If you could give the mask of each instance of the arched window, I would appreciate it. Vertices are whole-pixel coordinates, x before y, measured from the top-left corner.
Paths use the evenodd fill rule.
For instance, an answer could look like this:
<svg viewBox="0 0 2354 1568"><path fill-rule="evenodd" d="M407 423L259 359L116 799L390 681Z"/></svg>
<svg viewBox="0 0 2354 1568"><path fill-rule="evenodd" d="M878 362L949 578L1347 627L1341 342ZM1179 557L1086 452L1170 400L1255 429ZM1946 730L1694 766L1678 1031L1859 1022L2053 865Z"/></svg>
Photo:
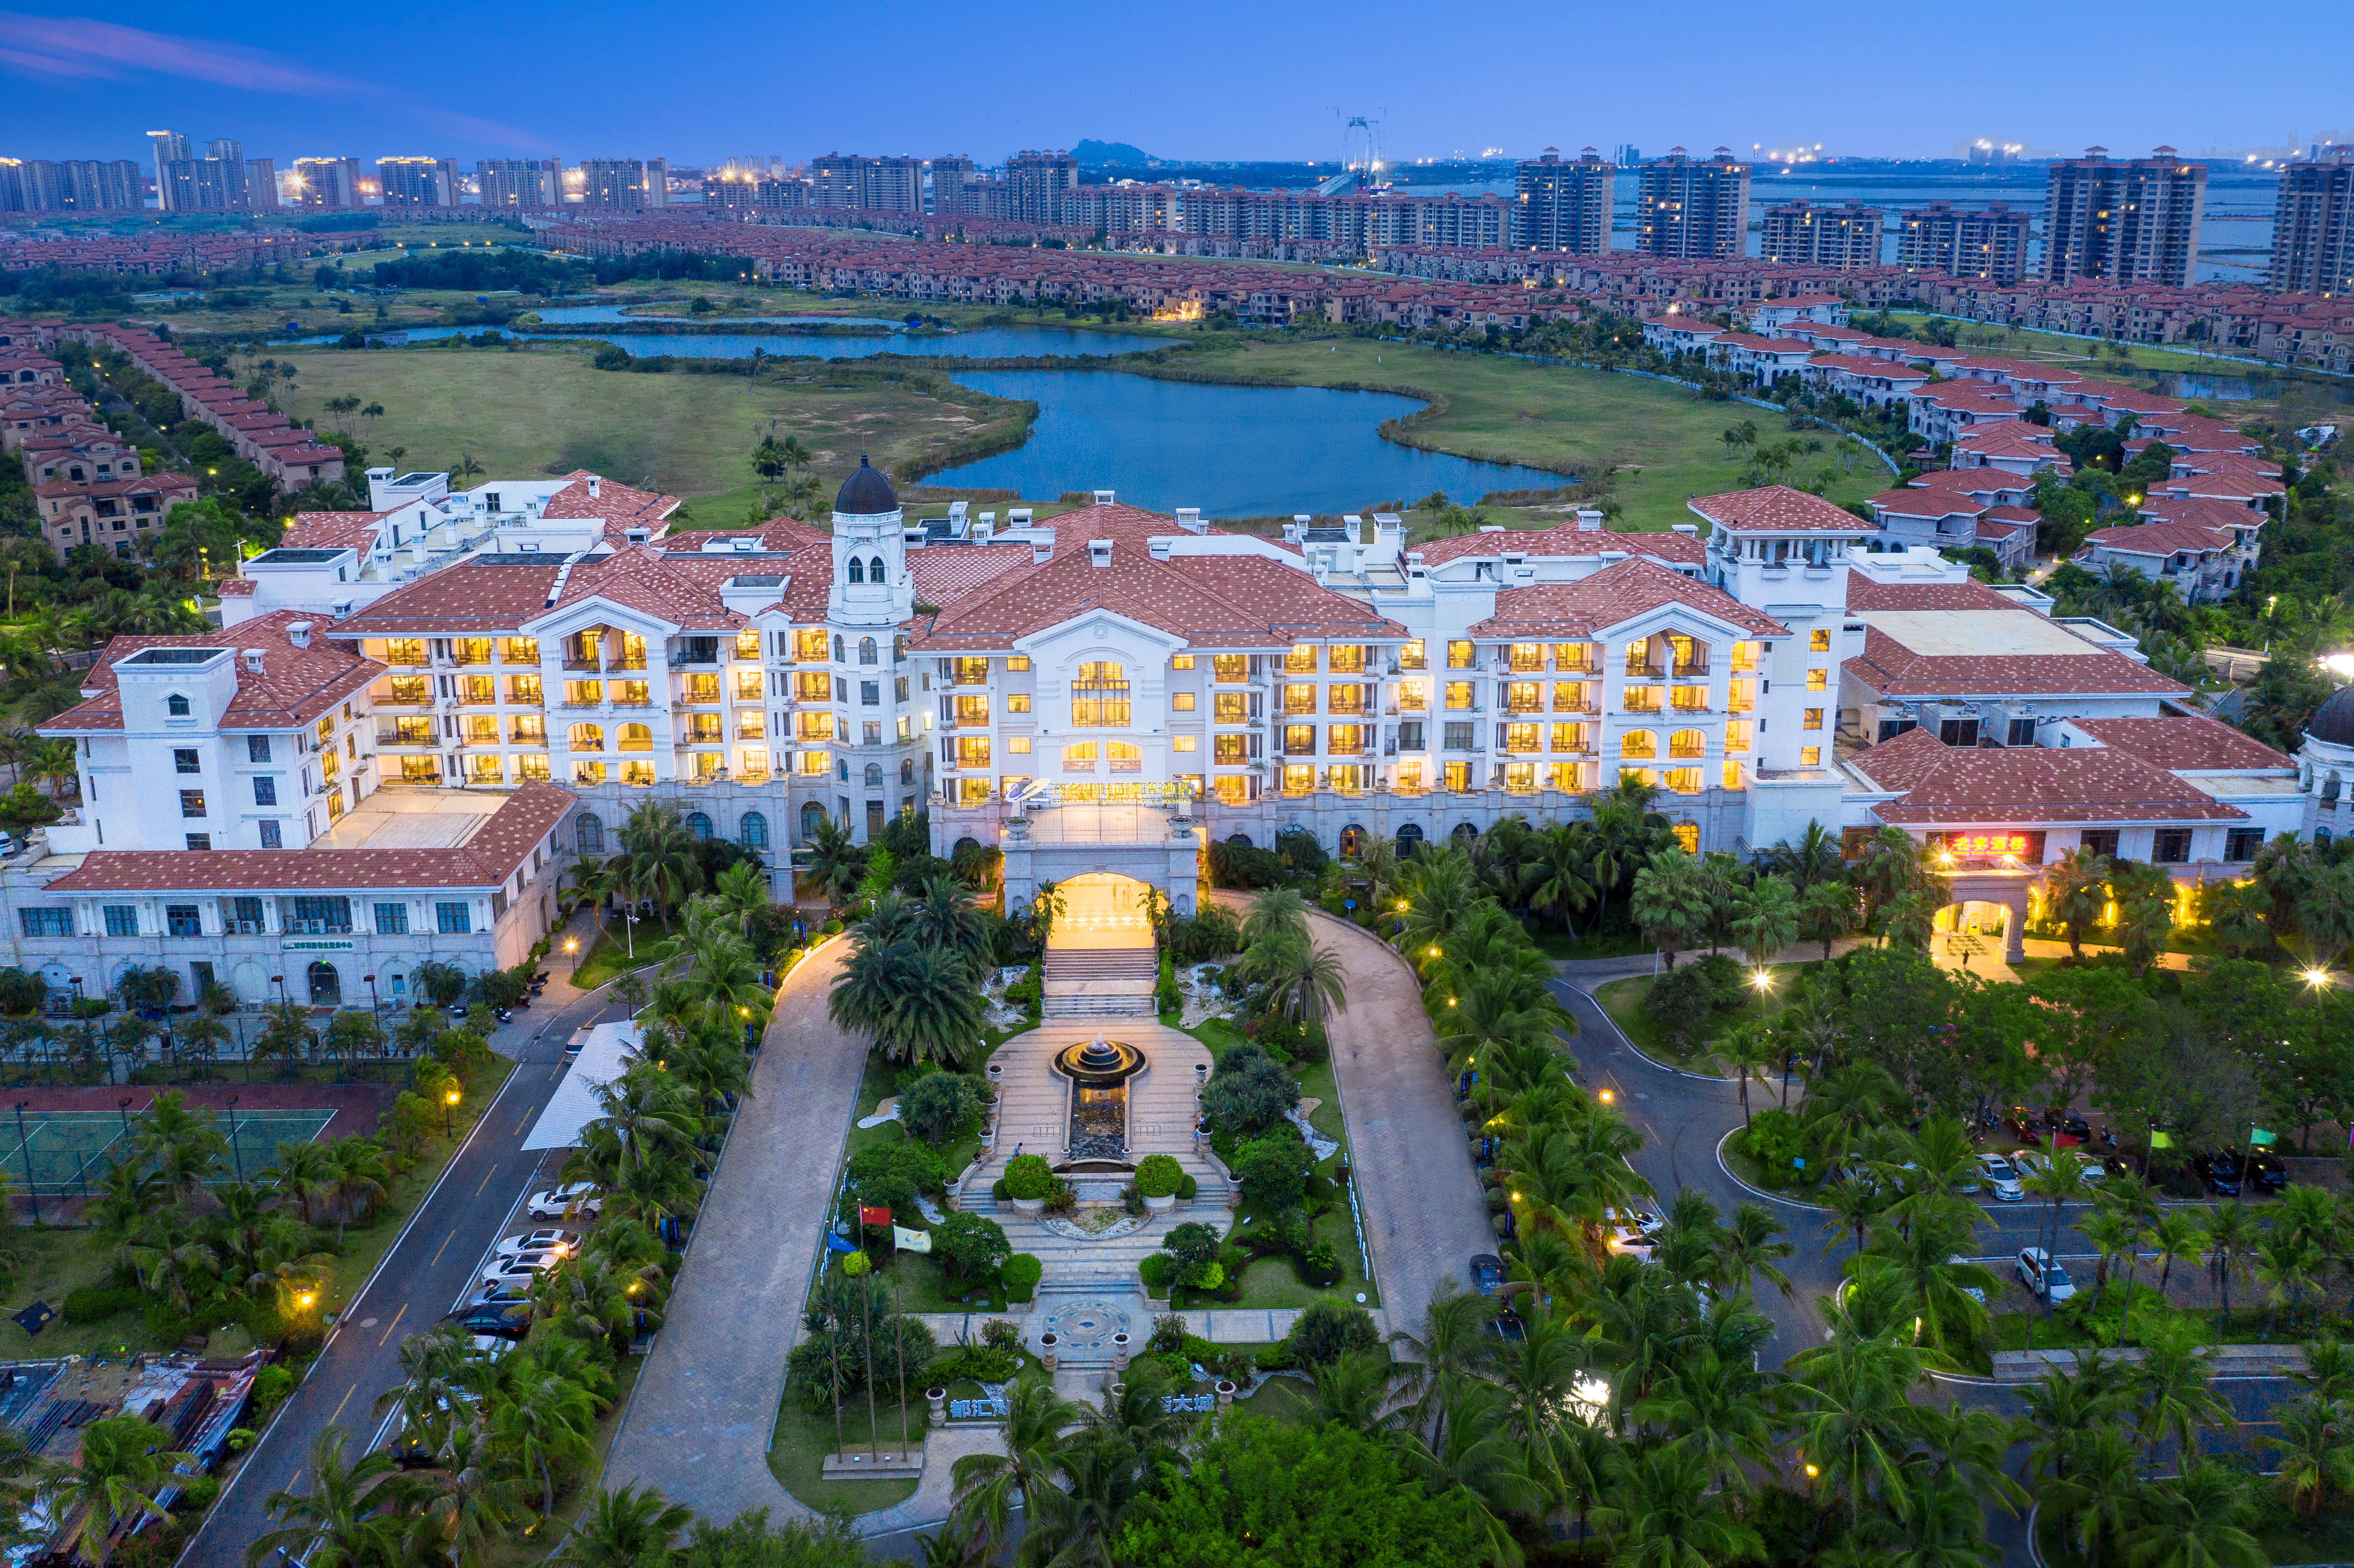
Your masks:
<svg viewBox="0 0 2354 1568"><path fill-rule="evenodd" d="M746 849L756 852L765 852L769 846L769 826L765 815L758 811L748 811L740 820L738 833L740 842Z"/></svg>
<svg viewBox="0 0 2354 1568"><path fill-rule="evenodd" d="M865 765L864 775L864 782L867 787L879 788L885 782L881 764L873 761Z"/></svg>
<svg viewBox="0 0 2354 1568"><path fill-rule="evenodd" d="M912 758L903 758L900 767L900 782L904 785L911 785L914 781L914 764Z"/></svg>
<svg viewBox="0 0 2354 1568"><path fill-rule="evenodd" d="M652 750L652 734L650 726L641 724L625 724L620 726L617 748L621 751L649 751Z"/></svg>
<svg viewBox="0 0 2354 1568"><path fill-rule="evenodd" d="M875 640L870 637L862 639L859 645L859 663L863 665L875 665L878 663L878 647Z"/></svg>
<svg viewBox="0 0 2354 1568"><path fill-rule="evenodd" d="M876 585L884 585L887 580L886 570L883 557L877 556L870 559L868 570L870 582Z"/></svg>
<svg viewBox="0 0 2354 1568"><path fill-rule="evenodd" d="M1424 842L1424 833L1419 825L1408 821L1399 828L1396 837L1397 855L1402 859L1413 858Z"/></svg>
<svg viewBox="0 0 2354 1568"><path fill-rule="evenodd" d="M854 556L849 559L847 567L848 582L854 585L862 585L864 580L864 574L862 561Z"/></svg>
<svg viewBox="0 0 2354 1568"><path fill-rule="evenodd" d="M166 701L167 714L172 716L188 716L191 713L190 701L186 695L175 693L168 695Z"/></svg>
<svg viewBox="0 0 2354 1568"><path fill-rule="evenodd" d="M1229 845L1246 849L1254 847L1252 839L1246 833L1237 832L1229 836L1226 842Z"/></svg>
<svg viewBox="0 0 2354 1568"><path fill-rule="evenodd" d="M832 639L833 659L836 662L845 662L844 639L839 634L835 634Z"/></svg>
<svg viewBox="0 0 2354 1568"><path fill-rule="evenodd" d="M1362 854L1366 839L1366 832L1362 825L1352 823L1346 826L1341 831L1338 842L1340 854L1346 859L1356 859Z"/></svg>
<svg viewBox="0 0 2354 1568"><path fill-rule="evenodd" d="M1142 748L1136 744L1114 741L1107 744L1109 770L1115 772L1140 772L1142 768Z"/></svg>
<svg viewBox="0 0 2354 1568"><path fill-rule="evenodd" d="M576 821L576 838L578 853L585 854L601 854L604 850L604 829L600 818L593 813L584 812Z"/></svg>
<svg viewBox="0 0 2354 1568"><path fill-rule="evenodd" d="M689 813L684 820L684 825L692 839L698 842L708 842L713 836L713 824L709 816L703 811L697 810Z"/></svg>
<svg viewBox="0 0 2354 1568"><path fill-rule="evenodd" d="M1452 831L1452 837L1458 842L1478 838L1479 829L1475 824L1466 821L1458 824Z"/></svg>
<svg viewBox="0 0 2354 1568"><path fill-rule="evenodd" d="M1123 665L1114 661L1082 662L1071 688L1072 721L1075 727L1125 727L1130 723L1129 704L1130 691Z"/></svg>
<svg viewBox="0 0 2354 1568"><path fill-rule="evenodd" d="M966 854L968 851L977 853L981 850L979 841L970 836L959 838L952 849L951 860Z"/></svg>
<svg viewBox="0 0 2354 1568"><path fill-rule="evenodd" d="M1651 759L1658 756L1658 744L1656 733L1646 730L1630 730L1622 736L1621 750L1622 758L1634 759Z"/></svg>
<svg viewBox="0 0 2354 1568"><path fill-rule="evenodd" d="M568 747L575 752L592 752L604 750L604 733L599 725L583 723L572 726L568 734Z"/></svg>
<svg viewBox="0 0 2354 1568"><path fill-rule="evenodd" d="M335 1006L341 1003L340 978L336 967L323 960L312 962L307 970L308 991L311 1003L315 1006Z"/></svg>
<svg viewBox="0 0 2354 1568"><path fill-rule="evenodd" d="M1706 736L1699 729L1685 729L1673 732L1670 739L1670 758L1683 759L1698 758L1705 756Z"/></svg>
<svg viewBox="0 0 2354 1568"><path fill-rule="evenodd" d="M1066 771L1095 771L1097 759L1097 742L1088 741L1066 745L1062 751L1062 766Z"/></svg>
<svg viewBox="0 0 2354 1568"><path fill-rule="evenodd" d="M801 836L804 842L814 839L826 819L824 809L821 803L814 801L805 802L801 812Z"/></svg>

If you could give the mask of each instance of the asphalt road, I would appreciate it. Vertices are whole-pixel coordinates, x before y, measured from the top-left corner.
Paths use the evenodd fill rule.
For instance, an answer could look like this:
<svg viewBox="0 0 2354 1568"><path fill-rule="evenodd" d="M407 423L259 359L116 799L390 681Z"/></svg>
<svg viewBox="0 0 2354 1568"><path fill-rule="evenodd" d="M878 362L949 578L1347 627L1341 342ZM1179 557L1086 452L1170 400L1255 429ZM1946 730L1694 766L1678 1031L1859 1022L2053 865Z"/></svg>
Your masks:
<svg viewBox="0 0 2354 1568"><path fill-rule="evenodd" d="M1826 1236L1827 1213L1808 1204L1754 1192L1734 1181L1719 1157L1718 1145L1743 1119L1738 1092L1732 1082L1681 1074L1651 1062L1637 1052L1585 989L1624 976L1651 973L1652 959L1649 957L1575 963L1551 987L1576 1018L1580 1032L1573 1045L1585 1088L1609 1092L1645 1140L1631 1162L1657 1191L1663 1209L1687 1185L1706 1192L1727 1216L1742 1202L1762 1202L1775 1213L1799 1250L1781 1265L1792 1286L1789 1298L1764 1287L1755 1304L1776 1326L1764 1356L1772 1365L1824 1339L1826 1331L1818 1301L1837 1287L1853 1240ZM2031 1202L2005 1204L1988 1199L1979 1203L1985 1217L1975 1258L2009 1279L2017 1249L2049 1240L2050 1207ZM2271 1410L2300 1387L2285 1378L2219 1378L2214 1384L2242 1425L2238 1433L2219 1436L2205 1445L2210 1451L2245 1447L2271 1426ZM1981 1379L1938 1377L1922 1397L1950 1398L2013 1416L2025 1414L2015 1387ZM2094 1211L2088 1202L2064 1205L2055 1255L2089 1287L2094 1254L2076 1227ZM2025 1520L1996 1510L1988 1516L1988 1539L2002 1548L2004 1568L2031 1568ZM1775 1091L1752 1085L1751 1109L1776 1103ZM2025 1460L2022 1444L2009 1455L2014 1474Z"/></svg>
<svg viewBox="0 0 2354 1568"><path fill-rule="evenodd" d="M519 1145L563 1075L563 1044L576 1027L599 1020L609 1010L595 992L545 1013L536 1008L518 1015L493 1044L519 1065L363 1290L346 1307L304 1380L292 1393L180 1559L183 1568L242 1568L249 1545L276 1524L266 1508L270 1496L301 1482L313 1436L333 1423L353 1432L353 1454L375 1444L381 1425L370 1414L377 1394L401 1382L398 1358L401 1338L433 1325L471 1289L481 1265L536 1181L544 1160L551 1175L561 1154L524 1153Z"/></svg>

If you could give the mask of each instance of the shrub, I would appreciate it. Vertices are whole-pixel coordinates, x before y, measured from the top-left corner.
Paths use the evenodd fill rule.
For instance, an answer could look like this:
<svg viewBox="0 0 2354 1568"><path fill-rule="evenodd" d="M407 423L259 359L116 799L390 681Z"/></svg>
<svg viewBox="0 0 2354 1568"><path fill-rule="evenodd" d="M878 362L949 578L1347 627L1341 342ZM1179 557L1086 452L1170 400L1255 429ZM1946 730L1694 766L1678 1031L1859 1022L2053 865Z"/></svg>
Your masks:
<svg viewBox="0 0 2354 1568"><path fill-rule="evenodd" d="M1642 1004L1645 1011L1680 1051L1690 1050L1699 1043L1715 1012L1723 1005L1720 987L1704 960L1682 966L1655 980Z"/></svg>
<svg viewBox="0 0 2354 1568"><path fill-rule="evenodd" d="M1167 1296L1176 1267L1176 1261L1165 1251L1146 1255L1139 1263L1139 1272L1150 1296L1161 1298Z"/></svg>
<svg viewBox="0 0 2354 1568"><path fill-rule="evenodd" d="M1305 1366L1327 1365L1349 1354L1378 1348L1381 1337L1369 1313L1363 1308L1320 1301L1304 1309L1283 1343L1295 1361Z"/></svg>
<svg viewBox="0 0 2354 1568"><path fill-rule="evenodd" d="M1196 1222L1188 1222L1172 1227L1162 1237L1161 1247L1175 1261L1172 1278L1180 1284L1203 1285L1205 1275L1219 1254L1220 1234L1214 1227Z"/></svg>
<svg viewBox="0 0 2354 1568"><path fill-rule="evenodd" d="M1192 1201L1196 1197L1198 1191L1198 1180L1190 1173L1182 1174L1175 1196L1182 1201Z"/></svg>
<svg viewBox="0 0 2354 1568"><path fill-rule="evenodd" d="M1257 1045L1246 1043L1230 1047L1220 1059L1202 1094L1203 1110L1222 1126L1243 1137L1253 1136L1279 1120L1300 1098L1297 1082Z"/></svg>
<svg viewBox="0 0 2354 1568"><path fill-rule="evenodd" d="M932 1361L926 1373L933 1383L944 1384L962 1378L985 1383L1001 1383L1010 1381L1018 1370L1019 1359L1015 1351L1005 1348L966 1347L949 1351Z"/></svg>
<svg viewBox="0 0 2354 1568"><path fill-rule="evenodd" d="M1166 1154L1152 1154L1139 1162L1135 1176L1135 1185L1141 1195L1150 1198L1174 1197L1186 1176L1176 1158Z"/></svg>
<svg viewBox="0 0 2354 1568"><path fill-rule="evenodd" d="M1259 1370L1272 1372L1292 1369L1298 1362L1288 1340L1260 1350L1252 1358Z"/></svg>
<svg viewBox="0 0 2354 1568"><path fill-rule="evenodd" d="M1002 1178L992 1182L991 1190L993 1200L1000 1202L1008 1201L1010 1194L1008 1183Z"/></svg>
<svg viewBox="0 0 2354 1568"><path fill-rule="evenodd" d="M150 1298L143 1290L134 1286L108 1284L82 1287L66 1296L62 1309L64 1319L69 1326L95 1322L122 1312L143 1308Z"/></svg>
<svg viewBox="0 0 2354 1568"><path fill-rule="evenodd" d="M1026 1302L1031 1300L1043 1274L1043 1264L1034 1255L1013 1254L1001 1266L1000 1274L1009 1301Z"/></svg>
<svg viewBox="0 0 2354 1568"><path fill-rule="evenodd" d="M1805 1127L1797 1114L1779 1107L1768 1107L1755 1114L1746 1131L1740 1136L1741 1149L1755 1161L1768 1184L1786 1184L1803 1180L1806 1175L1793 1162L1805 1155L1809 1143Z"/></svg>
<svg viewBox="0 0 2354 1568"><path fill-rule="evenodd" d="M1229 1165L1241 1184L1246 1201L1278 1209L1299 1207L1305 1193L1307 1178L1313 1165L1313 1155L1296 1133L1287 1130L1258 1139L1240 1149Z"/></svg>
<svg viewBox="0 0 2354 1568"><path fill-rule="evenodd" d="M1045 1196L1043 1213L1055 1216L1066 1216L1076 1212L1077 1205L1076 1193L1068 1183L1057 1178Z"/></svg>
<svg viewBox="0 0 2354 1568"><path fill-rule="evenodd" d="M1010 1198L1034 1202L1047 1197L1058 1182L1044 1157L1034 1155L1017 1155L1009 1160L1002 1183Z"/></svg>
<svg viewBox="0 0 2354 1568"><path fill-rule="evenodd" d="M854 1252L842 1255L842 1268L844 1275L853 1277L864 1277L870 1272L872 1265L869 1256L864 1252Z"/></svg>
<svg viewBox="0 0 2354 1568"><path fill-rule="evenodd" d="M1324 1288L1338 1283L1342 1273L1338 1253L1330 1241L1318 1241L1298 1260L1297 1270L1303 1283L1314 1288Z"/></svg>
<svg viewBox="0 0 2354 1568"><path fill-rule="evenodd" d="M265 1418L277 1409L292 1390L295 1381L292 1372L282 1364L272 1364L263 1368L256 1376L251 1386L249 1414L255 1418Z"/></svg>
<svg viewBox="0 0 2354 1568"><path fill-rule="evenodd" d="M1248 890L1280 886L1287 879L1286 866L1275 853L1222 840L1208 845L1208 863L1214 885L1217 888Z"/></svg>
<svg viewBox="0 0 2354 1568"><path fill-rule="evenodd" d="M911 1141L873 1145L858 1151L849 1160L845 1204L887 1207L904 1216L913 1216L917 1192L941 1192L946 1187L946 1172L940 1156Z"/></svg>
<svg viewBox="0 0 2354 1568"><path fill-rule="evenodd" d="M821 928L821 935L831 936L840 934L843 928L843 923L838 919L828 919Z"/></svg>
<svg viewBox="0 0 2354 1568"><path fill-rule="evenodd" d="M984 1216L954 1211L945 1215L930 1233L933 1250L956 1275L970 1278L986 1276L1006 1263L1012 1255L1011 1245L1001 1224Z"/></svg>
<svg viewBox="0 0 2354 1568"><path fill-rule="evenodd" d="M1022 1330L1019 1325L1006 1319L990 1319L984 1322L982 1329L982 1340L984 1346L991 1350L1019 1351L1022 1340Z"/></svg>
<svg viewBox="0 0 2354 1568"><path fill-rule="evenodd" d="M180 1497L175 1501L174 1508L186 1511L200 1512L216 1500L221 1489L220 1478L210 1475L199 1475L184 1481Z"/></svg>
<svg viewBox="0 0 2354 1568"><path fill-rule="evenodd" d="M937 1072L922 1076L902 1094L898 1108L899 1120L912 1136L936 1147L946 1144L966 1128L977 1122L985 1110L986 1097L981 1081L968 1075Z"/></svg>
<svg viewBox="0 0 2354 1568"><path fill-rule="evenodd" d="M1187 1338L1183 1317L1172 1313L1156 1315L1146 1347L1150 1351L1185 1353Z"/></svg>

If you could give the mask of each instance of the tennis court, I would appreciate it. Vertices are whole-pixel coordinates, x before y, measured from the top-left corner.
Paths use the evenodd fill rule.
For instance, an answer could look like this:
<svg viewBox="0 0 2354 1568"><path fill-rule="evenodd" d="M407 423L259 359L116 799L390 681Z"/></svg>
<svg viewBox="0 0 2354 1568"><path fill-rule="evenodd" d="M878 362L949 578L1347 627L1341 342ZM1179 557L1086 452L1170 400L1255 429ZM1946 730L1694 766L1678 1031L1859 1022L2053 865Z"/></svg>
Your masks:
<svg viewBox="0 0 2354 1568"><path fill-rule="evenodd" d="M0 1119L0 1170L17 1184L43 1196L82 1196L97 1187L118 1161L128 1157L133 1142L130 1123L119 1113L100 1111L27 1111ZM242 1114L215 1110L216 1124L227 1137L234 1121L234 1149L224 1155L216 1181L247 1179L274 1163L280 1141L310 1141L337 1115L334 1108L275 1108Z"/></svg>

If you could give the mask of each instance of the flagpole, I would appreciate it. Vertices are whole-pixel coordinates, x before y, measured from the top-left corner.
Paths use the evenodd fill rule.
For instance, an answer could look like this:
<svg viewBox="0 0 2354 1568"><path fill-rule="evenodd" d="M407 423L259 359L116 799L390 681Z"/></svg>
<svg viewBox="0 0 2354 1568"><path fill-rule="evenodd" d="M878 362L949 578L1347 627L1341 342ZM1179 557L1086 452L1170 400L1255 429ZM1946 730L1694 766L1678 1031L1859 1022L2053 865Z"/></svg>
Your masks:
<svg viewBox="0 0 2354 1568"><path fill-rule="evenodd" d="M902 1431L901 1460L904 1465L908 1453L907 1414L905 1381L905 1316L901 1309L897 1277L895 1267L893 1276L894 1311L897 1347L897 1374Z"/></svg>
<svg viewBox="0 0 2354 1568"><path fill-rule="evenodd" d="M872 1353L871 1319L872 1292L863 1280L861 1285L863 1337L865 1349L865 1381L870 1417L870 1450L879 1468L879 1423L875 1411Z"/></svg>
<svg viewBox="0 0 2354 1568"><path fill-rule="evenodd" d="M846 1446L843 1436L841 1393L841 1344L847 1325L843 1324L839 1308L839 1290L829 1292L833 1297L832 1321L833 1327L830 1338L832 1354L832 1397L837 1439L835 1456L838 1461L846 1457Z"/></svg>

